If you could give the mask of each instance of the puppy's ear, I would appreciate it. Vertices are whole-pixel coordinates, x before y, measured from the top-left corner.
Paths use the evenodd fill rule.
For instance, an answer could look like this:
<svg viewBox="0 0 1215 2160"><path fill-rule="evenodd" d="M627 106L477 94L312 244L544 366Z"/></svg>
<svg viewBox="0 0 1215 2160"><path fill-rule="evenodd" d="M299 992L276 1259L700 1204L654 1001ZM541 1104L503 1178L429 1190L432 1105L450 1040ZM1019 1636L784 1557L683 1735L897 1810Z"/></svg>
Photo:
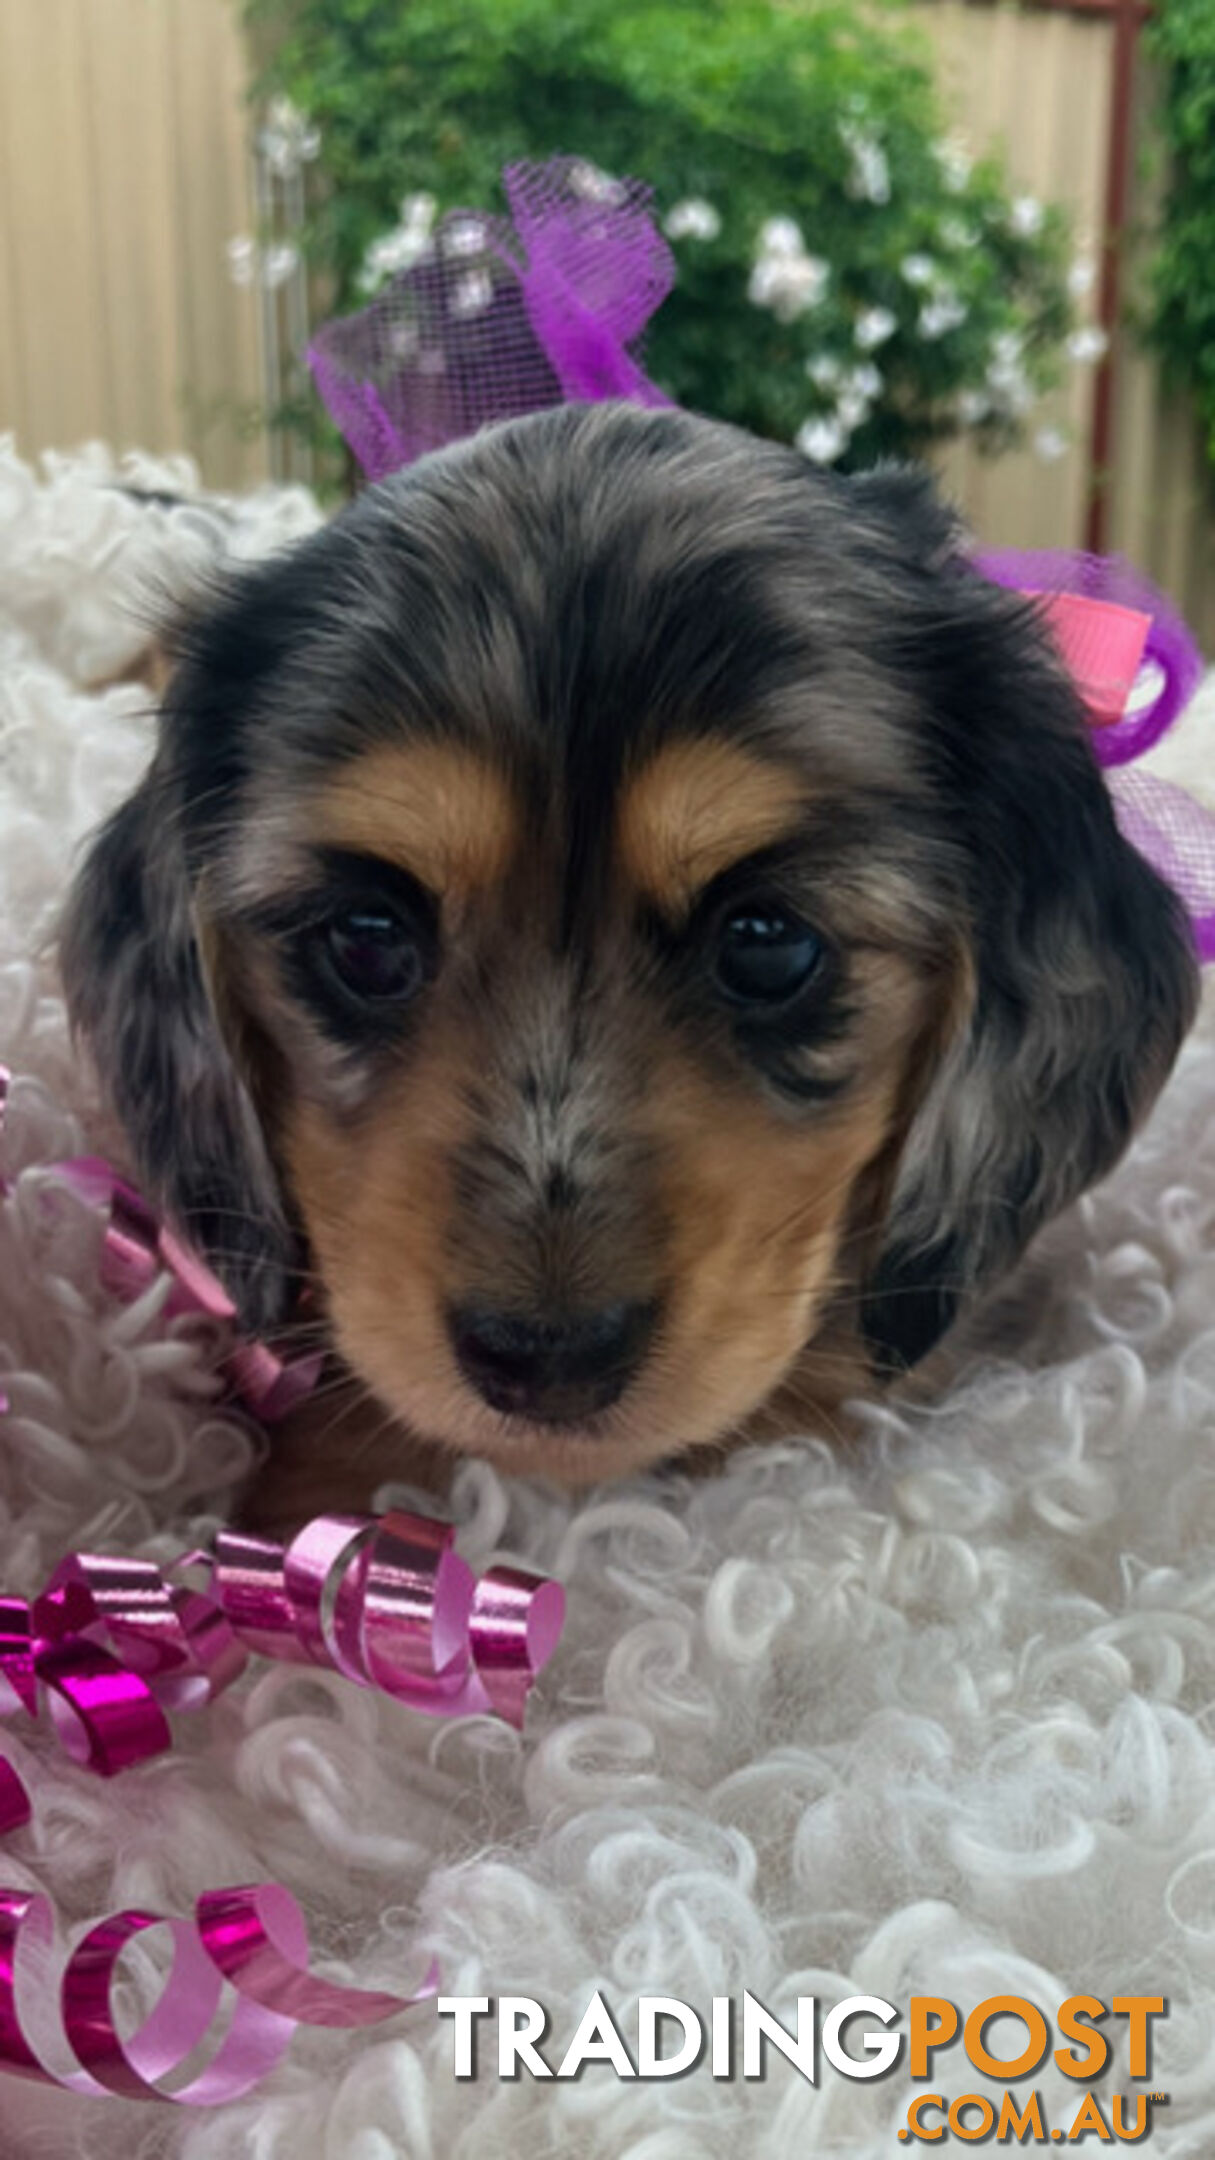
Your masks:
<svg viewBox="0 0 1215 2160"><path fill-rule="evenodd" d="M260 1120L220 1030L199 947L174 798L159 758L139 791L112 817L92 845L69 900L61 938L61 963L71 1022L90 1042L104 1087L127 1132L140 1178L185 1238L208 1259L236 1302L244 1325L258 1331L282 1319L290 1300L295 1240Z"/></svg>
<svg viewBox="0 0 1215 2160"><path fill-rule="evenodd" d="M966 1294L993 1281L1016 1261L1037 1229L1115 1164L1166 1078L1197 1005L1198 974L1190 929L1179 902L1120 833L1077 693L1051 649L1033 606L957 567L934 580L936 600L918 595L901 631L892 623L904 681L914 670L927 724L921 752L932 769L947 825L962 842L974 995L970 1015L946 1053L911 1124L899 1165L884 1243L862 1305L865 1332L880 1367L914 1365L947 1329Z"/></svg>

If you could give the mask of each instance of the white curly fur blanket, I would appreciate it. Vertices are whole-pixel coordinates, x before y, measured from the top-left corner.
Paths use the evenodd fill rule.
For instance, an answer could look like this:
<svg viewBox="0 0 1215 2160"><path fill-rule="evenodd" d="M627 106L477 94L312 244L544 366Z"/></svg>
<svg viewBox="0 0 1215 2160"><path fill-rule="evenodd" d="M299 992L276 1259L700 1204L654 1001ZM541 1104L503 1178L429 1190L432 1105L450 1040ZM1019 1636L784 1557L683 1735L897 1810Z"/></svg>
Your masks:
<svg viewBox="0 0 1215 2160"><path fill-rule="evenodd" d="M863 1442L844 1454L816 1439L742 1454L718 1480L644 1479L573 1502L466 1466L453 1498L468 1557L518 1556L568 1583L567 1635L533 1699L524 1738L487 1719L436 1726L340 1681L262 1666L206 1716L180 1719L174 1754L108 1785L75 1768L22 1718L0 1724L0 1741L33 1789L37 1819L0 1854L0 1881L49 1889L68 1930L128 1903L186 1912L202 1887L279 1876L300 1895L323 1970L370 1985L405 1987L433 1952L451 1994L534 1996L550 2010L557 2058L598 1986L628 2031L643 1992L700 2004L748 1988L791 2023L797 1998L1023 1995L1049 2012L1068 1995L1163 1994L1152 2081L1171 2095L1147 2146L1165 2160L1208 2160L1215 2151L1215 1039L1208 1010L1150 1127L1118 1174L1043 1239L1015 1357L976 1363L939 1408L905 1417L874 1410ZM134 780L149 745L145 691L89 691L135 656L139 592L186 584L222 544L257 554L316 521L307 499L280 491L236 506L230 527L204 507L136 508L100 450L30 471L0 444L0 1053L18 1074L4 1153L18 1190L0 1211L0 1377L12 1407L0 1424L0 1587L28 1595L67 1548L92 1543L166 1558L213 1527L217 1488L248 1461L252 1437L215 1408L199 1335L158 1319L154 1295L123 1311L98 1291L96 1224L63 1196L52 1206L38 1166L82 1146L116 1147L67 1042L49 938L81 837ZM892 2159L911 2090L905 2069L865 2084L825 2071L813 2086L777 2058L764 2080L624 2082L598 2064L577 2081L499 2083L491 2053L475 2082L452 2077L452 2029L427 2006L370 2035L304 2032L260 2095L212 2114L75 2098L0 2079L0 2159L174 2155L272 2160L737 2160ZM1198 781L1208 752L1197 713L1168 752L1168 770ZM1049 2063L1034 2081L1052 2120L1070 2121L1077 2099ZM123 479L191 489L189 471L138 462ZM940 2090L984 2090L973 2070L941 2056Z"/></svg>

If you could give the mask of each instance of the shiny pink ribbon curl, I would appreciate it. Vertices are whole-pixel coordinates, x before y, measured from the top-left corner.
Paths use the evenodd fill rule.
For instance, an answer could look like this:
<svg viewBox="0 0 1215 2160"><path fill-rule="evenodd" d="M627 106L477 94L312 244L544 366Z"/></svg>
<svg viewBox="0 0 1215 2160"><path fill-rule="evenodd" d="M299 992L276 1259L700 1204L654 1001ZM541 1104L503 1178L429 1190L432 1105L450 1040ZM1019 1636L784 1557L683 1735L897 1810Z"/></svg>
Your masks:
<svg viewBox="0 0 1215 2160"><path fill-rule="evenodd" d="M62 1745L76 1761L107 1778L170 1747L168 1713L207 1704L242 1672L251 1653L337 1672L432 1716L491 1712L521 1727L528 1693L560 1637L565 1602L558 1583L503 1564L478 1577L454 1550L454 1526L402 1510L382 1516L333 1515L316 1518L286 1544L227 1529L210 1552L188 1554L167 1571L144 1559L86 1553L68 1554L37 1598L0 1597L0 1714L48 1712ZM383 2021L434 1994L440 1982L434 1965L411 1997L329 1983L310 1971L303 1915L284 1886L268 1883L207 1892L190 1920L128 1908L96 1924L65 1959L53 2055L74 2057L77 2068L56 2067L30 2035L47 2027L46 1959L54 1932L50 1903L40 1894L0 1887L0 2070L83 2094L167 2100L196 2107L226 2104L255 2088L280 2060L298 2023L348 2029ZM148 1204L103 1161L82 1157L53 1168L83 1199L106 1209L103 1276L118 1297L135 1298L165 1269L172 1280L166 1312L198 1311L228 1322L234 1309L218 1281L158 1221ZM138 1935L160 1925L170 1930L173 1960L157 2004L132 2036L119 2036L112 1987L123 1951ZM315 1380L311 1359L285 1366L265 1345L238 1344L228 1373L261 1417L281 1416ZM13 1763L0 1754L0 1835L31 1820L30 1795ZM235 2009L204 2068L191 2062L211 2034L226 1981L237 1994ZM10 1076L0 1065L0 1127Z"/></svg>
<svg viewBox="0 0 1215 2160"><path fill-rule="evenodd" d="M167 1318L190 1312L230 1325L236 1318L235 1305L213 1271L164 1224L143 1196L101 1157L86 1156L62 1160L49 1166L55 1177L85 1203L104 1212L101 1276L106 1288L125 1302L132 1302L165 1273L171 1283L164 1308ZM317 1351L287 1361L261 1339L237 1338L224 1361L223 1370L231 1389L263 1424L280 1421L316 1387L324 1356ZM0 1135L4 1127L11 1082L10 1070L0 1063ZM0 1173L0 1199L12 1191L11 1182ZM0 1393L0 1412L8 1405Z"/></svg>
<svg viewBox="0 0 1215 2160"><path fill-rule="evenodd" d="M232 1530L219 1533L212 1555L186 1554L179 1567L210 1569L206 1592L175 1581L149 1561L81 1553L68 1556L36 1599L0 1598L0 1712L36 1714L44 1693L61 1741L76 1760L107 1777L170 1746L167 1711L207 1703L242 1671L250 1653L332 1670L434 1716L492 1712L520 1725L528 1691L556 1645L563 1619L563 1593L558 1583L503 1565L478 1578L453 1549L453 1525L396 1510L380 1518L324 1515L285 1545ZM255 2087L282 2057L297 2023L348 2029L388 2019L437 1991L434 1965L414 1996L362 1991L312 1975L302 1915L285 1887L271 1883L207 1892L190 1922L129 1907L94 1926L65 1962L60 1993L61 2034L81 2068L53 2068L28 2034L45 2026L45 1980L22 1975L52 1939L51 1907L43 1896L0 1887L0 2068L84 2094L166 2099L195 2106L223 2105ZM133 2037L120 2039L112 2007L113 1977L123 1950L135 1936L159 1924L170 1928L174 1960L159 2001ZM173 2090L164 2089L210 2034L226 1979L239 1997L227 2031L207 2065ZM0 1755L0 1834L31 1819L30 1797L14 1765Z"/></svg>
<svg viewBox="0 0 1215 2160"><path fill-rule="evenodd" d="M307 1934L299 1906L283 1885L268 1883L209 1891L198 1899L192 1922L131 1907L93 1926L66 1958L60 1985L59 2018L52 2051L62 2057L65 2043L79 2068L56 2068L28 2035L31 2024L45 2031L46 1960L54 1937L50 1902L40 1894L0 1890L0 2067L21 2077L89 2096L111 2095L195 2106L221 2106L253 2090L280 2061L298 2024L350 2030L384 2021L434 1995L440 1982L434 1963L413 1995L364 1990L328 1981L310 1972ZM174 1958L157 2003L132 2035L124 2040L117 2029L113 1997L115 1975L125 1946L147 1930L164 1926L170 1931ZM238 1996L222 2039L203 2067L168 2091L159 2081L174 2078L207 2039L220 2009L226 1981Z"/></svg>
<svg viewBox="0 0 1215 2160"><path fill-rule="evenodd" d="M231 1325L237 1309L215 1274L159 1218L142 1195L102 1158L87 1156L62 1160L49 1166L56 1178L86 1203L104 1211L101 1275L105 1287L124 1302L132 1302L164 1272L171 1278L165 1317L191 1313ZM319 1351L287 1361L262 1340L238 1337L221 1367L231 1389L263 1424L279 1422L316 1387L324 1360Z"/></svg>
<svg viewBox="0 0 1215 2160"><path fill-rule="evenodd" d="M67 1555L35 1600L0 1596L0 1714L36 1714L44 1697L61 1743L73 1759L107 1778L170 1747L167 1712L208 1704L242 1672L250 1653L336 1671L429 1715L494 1714L520 1727L529 1690L555 1647L563 1621L563 1593L558 1583L509 1566L494 1566L480 1579L453 1549L453 1525L400 1510L378 1517L326 1515L309 1522L287 1545L234 1530L221 1531L210 1555L190 1554L176 1565L209 1570L208 1588L194 1588L144 1559L82 1553Z"/></svg>

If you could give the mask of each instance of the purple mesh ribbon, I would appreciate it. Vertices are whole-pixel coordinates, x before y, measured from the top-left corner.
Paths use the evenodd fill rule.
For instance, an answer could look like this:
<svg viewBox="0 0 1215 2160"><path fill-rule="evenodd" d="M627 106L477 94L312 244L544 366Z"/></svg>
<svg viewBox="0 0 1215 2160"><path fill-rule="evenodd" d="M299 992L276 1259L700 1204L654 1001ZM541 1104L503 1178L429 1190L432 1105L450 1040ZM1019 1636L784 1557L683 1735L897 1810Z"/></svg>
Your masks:
<svg viewBox="0 0 1215 2160"><path fill-rule="evenodd" d="M651 217L651 189L636 180L614 181L576 158L556 158L544 164L516 163L502 174L511 218L455 210L442 218L424 255L361 312L322 326L307 354L319 393L370 479L375 480L485 425L573 400L625 399L656 408L671 402L643 373L637 354L643 329L674 283L674 258Z"/></svg>

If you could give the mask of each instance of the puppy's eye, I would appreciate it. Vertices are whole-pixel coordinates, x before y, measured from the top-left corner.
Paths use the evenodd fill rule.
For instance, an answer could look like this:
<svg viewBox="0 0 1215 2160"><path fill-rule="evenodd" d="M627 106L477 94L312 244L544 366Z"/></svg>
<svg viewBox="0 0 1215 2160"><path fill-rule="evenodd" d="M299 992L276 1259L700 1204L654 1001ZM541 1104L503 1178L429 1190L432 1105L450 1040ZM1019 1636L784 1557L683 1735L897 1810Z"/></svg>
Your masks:
<svg viewBox="0 0 1215 2160"><path fill-rule="evenodd" d="M719 924L712 969L719 988L734 1002L775 1005L786 1002L806 987L819 972L826 956L823 940L806 922L778 906L764 904L733 909Z"/></svg>
<svg viewBox="0 0 1215 2160"><path fill-rule="evenodd" d="M423 957L415 936L401 919L390 911L371 908L350 908L331 918L323 929L324 950L329 966L345 991L360 1002L375 1006L401 1003L412 997L422 985L424 970Z"/></svg>

